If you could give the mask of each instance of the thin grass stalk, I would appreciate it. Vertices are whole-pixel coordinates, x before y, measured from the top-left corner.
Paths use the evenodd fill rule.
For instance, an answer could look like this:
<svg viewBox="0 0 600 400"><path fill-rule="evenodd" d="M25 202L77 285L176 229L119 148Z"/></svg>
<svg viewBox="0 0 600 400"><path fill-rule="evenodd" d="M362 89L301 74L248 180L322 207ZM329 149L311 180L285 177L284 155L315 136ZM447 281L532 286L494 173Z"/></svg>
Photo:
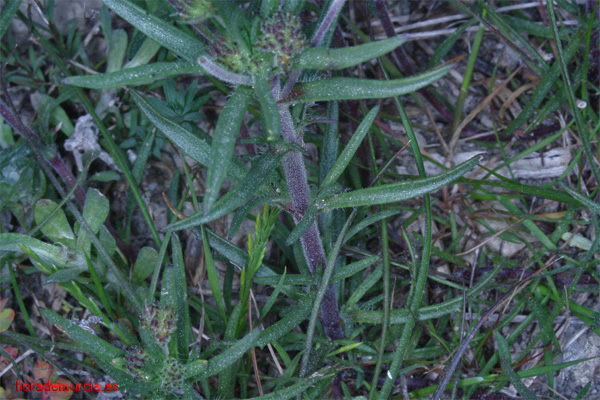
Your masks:
<svg viewBox="0 0 600 400"><path fill-rule="evenodd" d="M385 349L386 338L389 325L390 313L390 265L389 242L387 226L387 219L382 219L381 224L382 255L383 277L383 319L381 331L381 338L379 347L377 360L369 394L369 400L374 398L382 366Z"/></svg>
<svg viewBox="0 0 600 400"><path fill-rule="evenodd" d="M454 116L451 110L447 107L427 88L424 88L417 90L436 110L444 118L448 121L453 121ZM387 37L390 38L396 36L394 28L385 3L383 0L375 0L375 6L379 14L380 21ZM398 66L408 76L416 74L416 71L414 67L411 63L405 51L401 45L392 52ZM470 129L465 129L470 132Z"/></svg>
<svg viewBox="0 0 600 400"><path fill-rule="evenodd" d="M575 102L574 92L569 75L569 72L565 61L563 48L559 36L553 2L547 2L546 7L548 12L548 16L550 20L550 26L558 55L558 60L565 87L567 98L571 112L574 116L578 130L590 168L596 180L596 185L600 185L600 171L597 166L593 155L590 141L587 134L588 130L582 119L581 113Z"/></svg>
<svg viewBox="0 0 600 400"><path fill-rule="evenodd" d="M464 108L464 105L474 70L475 65L479 52L485 29L482 23L480 24L473 43L471 52L468 59L466 69L463 76L463 80L457 100L452 125L452 130L453 134L449 145L450 153L454 153L457 142L461 132L458 128L460 124ZM485 10L483 15L485 18Z"/></svg>
<svg viewBox="0 0 600 400"><path fill-rule="evenodd" d="M0 262L0 266L5 264L9 272L10 278L17 303L22 314L22 318L23 318L26 324L28 330L31 336L36 336L36 334L33 326L28 312L23 300L20 289L20 286L17 281L15 272L12 267L11 263L9 261L10 256L5 256Z"/></svg>
<svg viewBox="0 0 600 400"><path fill-rule="evenodd" d="M446 387L454 375L453 373L457 367L465 351L466 351L477 332L493 313L508 300L514 296L515 292L523 289L529 282L533 278L542 272L543 268L540 268L532 275L516 283L491 307L485 313L464 339L462 343L457 349L451 362L446 370L444 375L437 388L432 398L436 400L440 399L445 390Z"/></svg>
<svg viewBox="0 0 600 400"><path fill-rule="evenodd" d="M326 297L327 292L331 286L333 289L333 285L329 284L335 265L335 261L338 255L344 240L345 235L351 224L359 208L354 208L342 229L328 257L327 264L320 283L311 314L304 347L304 353L302 358L299 376L301 378L305 377L307 372L317 319L321 303Z"/></svg>
<svg viewBox="0 0 600 400"><path fill-rule="evenodd" d="M415 324L415 317L419 309L427 278L431 251L432 231L432 219L431 200L429 194L424 194L425 223L424 242L422 255L416 282L413 286L414 290L409 302L410 314L409 320L405 325L390 367L386 376L383 387L379 396L380 399L387 399L390 395L393 383L398 375L404 359L404 355ZM411 145L411 149L414 155L420 177L426 177L426 174L419 146L415 135L405 110L398 98L393 98L399 113Z"/></svg>

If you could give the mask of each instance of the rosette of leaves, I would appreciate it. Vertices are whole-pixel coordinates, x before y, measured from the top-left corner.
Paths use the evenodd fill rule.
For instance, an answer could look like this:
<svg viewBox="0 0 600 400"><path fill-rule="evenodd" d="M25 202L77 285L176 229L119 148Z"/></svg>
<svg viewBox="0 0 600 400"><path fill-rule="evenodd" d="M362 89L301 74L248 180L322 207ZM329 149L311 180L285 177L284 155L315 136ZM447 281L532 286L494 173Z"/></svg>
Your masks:
<svg viewBox="0 0 600 400"><path fill-rule="evenodd" d="M189 73L206 75L227 98L220 112L211 138L201 137L162 113L144 93L128 91L139 108L152 124L207 171L202 197L194 214L172 223L167 228L168 233L189 228L202 240L207 273L217 309L206 308L214 329L224 338L201 355L209 357L206 362L196 353L191 354L185 366L185 383L202 382L209 391L205 378L218 374L219 396L227 398L234 397L238 373L243 370L246 377L250 368L244 356L254 346L262 347L283 337L309 318L302 361L296 360L298 381L278 385L272 398L289 398L302 393L317 382L322 391L335 374L320 371L321 353L310 363L315 327L319 321L328 340L345 338L335 287L331 284L344 233L355 227L352 210L358 207L388 204L424 195L457 179L478 163L476 157L437 176L367 187L370 183L351 185L344 176L353 168L356 151L373 125L379 110L377 106L358 119L358 127L342 151L338 126L338 101L391 98L410 93L433 83L448 73L452 66L443 66L403 79L383 80L343 77L337 72L383 56L406 42L403 36L342 48L331 48L332 33L345 0L326 1L315 24L306 27L298 16L309 2L266 0L247 2L215 1L202 25L191 27L171 24L127 0L104 0L105 4L137 29L169 51L172 60L147 64L116 73L66 79L66 83L87 87L106 88L121 85L146 85L149 80ZM266 203L283 210L291 231L272 218L274 236L299 275L288 281L280 268L266 266L254 243L250 254L208 229L206 224L231 213L235 213L228 236L232 236L250 210ZM231 286L224 294L212 257L212 251L244 272L244 297L258 278L275 288L277 295L284 293L298 302L293 311L282 313L282 319L260 333L241 322L250 307L247 298L231 305ZM326 102L319 117L326 135L317 139L321 154L317 172L305 164L303 135L309 104ZM178 356L187 360L189 348L181 344L191 336L189 322L175 329L169 348L180 347ZM249 157L234 156L238 139L247 126L258 121L262 129L260 137L244 138ZM318 71L322 80L307 79L305 71ZM411 136L415 157L420 156L417 141ZM289 282L301 282L301 287L290 288ZM222 190L226 180L231 183L226 192ZM261 312L268 312L273 303L269 303ZM259 253L259 261L248 259Z"/></svg>

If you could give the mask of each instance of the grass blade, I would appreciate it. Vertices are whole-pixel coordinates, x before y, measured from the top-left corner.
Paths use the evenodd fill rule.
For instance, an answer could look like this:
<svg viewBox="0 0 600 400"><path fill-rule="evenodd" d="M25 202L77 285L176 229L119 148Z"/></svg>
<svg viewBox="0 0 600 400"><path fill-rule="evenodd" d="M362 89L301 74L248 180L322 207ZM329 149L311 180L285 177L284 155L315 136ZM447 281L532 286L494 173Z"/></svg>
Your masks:
<svg viewBox="0 0 600 400"><path fill-rule="evenodd" d="M208 363L200 363L196 362L189 364L186 368L185 377L193 380L197 380L215 375L222 371L241 358L251 347L255 346L260 333L259 329L254 329L241 339L235 342L231 347L209 360Z"/></svg>
<svg viewBox="0 0 600 400"><path fill-rule="evenodd" d="M231 191L221 198L213 207L211 212L206 215L199 213L176 222L166 227L166 231L175 231L183 229L187 229L210 222L227 214L233 211L246 202L251 196L257 192L257 188L262 187L269 179L281 160L282 154L276 154L268 152L259 157L243 180Z"/></svg>
<svg viewBox="0 0 600 400"><path fill-rule="evenodd" d="M498 350L503 371L512 384L514 385L520 395L526 400L539 400L539 398L524 385L516 372L512 369L510 352L508 344L501 334L494 330L493 332L494 338L498 346Z"/></svg>
<svg viewBox="0 0 600 400"><path fill-rule="evenodd" d="M356 131L340 155L322 183L320 187L325 187L334 184L344 171L368 132L379 110L379 106L376 106L366 115L358 127Z"/></svg>
<svg viewBox="0 0 600 400"><path fill-rule="evenodd" d="M173 264L169 264L165 269L163 275L163 284L169 294L164 296L166 300L166 305L170 306L175 312L176 316L175 327L175 340L171 340L176 346L178 360L181 362L187 361L189 349L189 338L190 332L187 287L181 244L177 235L172 233L171 238L171 243Z"/></svg>
<svg viewBox="0 0 600 400"><path fill-rule="evenodd" d="M209 285L221 316L223 323L227 323L227 318L225 310L223 297L221 291L218 275L213 259L211 251L204 226L201 227L204 254L206 266L206 270L209 281Z"/></svg>

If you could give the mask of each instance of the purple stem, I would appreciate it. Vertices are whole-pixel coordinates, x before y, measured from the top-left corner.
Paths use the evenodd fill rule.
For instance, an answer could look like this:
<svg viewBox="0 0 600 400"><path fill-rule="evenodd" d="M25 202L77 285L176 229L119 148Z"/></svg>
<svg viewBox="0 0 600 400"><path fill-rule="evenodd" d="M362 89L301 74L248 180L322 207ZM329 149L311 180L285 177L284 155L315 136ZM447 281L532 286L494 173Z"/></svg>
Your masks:
<svg viewBox="0 0 600 400"><path fill-rule="evenodd" d="M310 204L311 200L307 179L305 166L300 152L292 150L282 159L292 205L292 215L294 220L297 225L306 212ZM344 338L340 322L339 310L334 286L331 283L328 287L322 302L319 317L327 337L332 340ZM324 268L326 264L326 257L316 222L314 222L304 235L300 239L303 251L312 275L316 275L316 266L320 265ZM281 136L289 143L301 145L296 136L291 114L287 105L281 104L277 106L281 116Z"/></svg>

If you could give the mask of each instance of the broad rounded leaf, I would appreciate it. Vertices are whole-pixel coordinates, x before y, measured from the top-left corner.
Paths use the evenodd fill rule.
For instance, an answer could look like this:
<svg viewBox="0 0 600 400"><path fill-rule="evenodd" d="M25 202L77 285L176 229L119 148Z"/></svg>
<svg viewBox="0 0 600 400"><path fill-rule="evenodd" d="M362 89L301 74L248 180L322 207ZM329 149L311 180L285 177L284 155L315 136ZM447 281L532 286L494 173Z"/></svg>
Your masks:
<svg viewBox="0 0 600 400"><path fill-rule="evenodd" d="M36 224L41 225L47 217L49 219L41 226L42 233L52 241L61 243L69 247L74 247L75 241L75 236L63 210L57 207L58 205L54 201L46 199L41 199L36 204L34 208L34 216ZM48 217L54 210L54 212L49 218Z"/></svg>

